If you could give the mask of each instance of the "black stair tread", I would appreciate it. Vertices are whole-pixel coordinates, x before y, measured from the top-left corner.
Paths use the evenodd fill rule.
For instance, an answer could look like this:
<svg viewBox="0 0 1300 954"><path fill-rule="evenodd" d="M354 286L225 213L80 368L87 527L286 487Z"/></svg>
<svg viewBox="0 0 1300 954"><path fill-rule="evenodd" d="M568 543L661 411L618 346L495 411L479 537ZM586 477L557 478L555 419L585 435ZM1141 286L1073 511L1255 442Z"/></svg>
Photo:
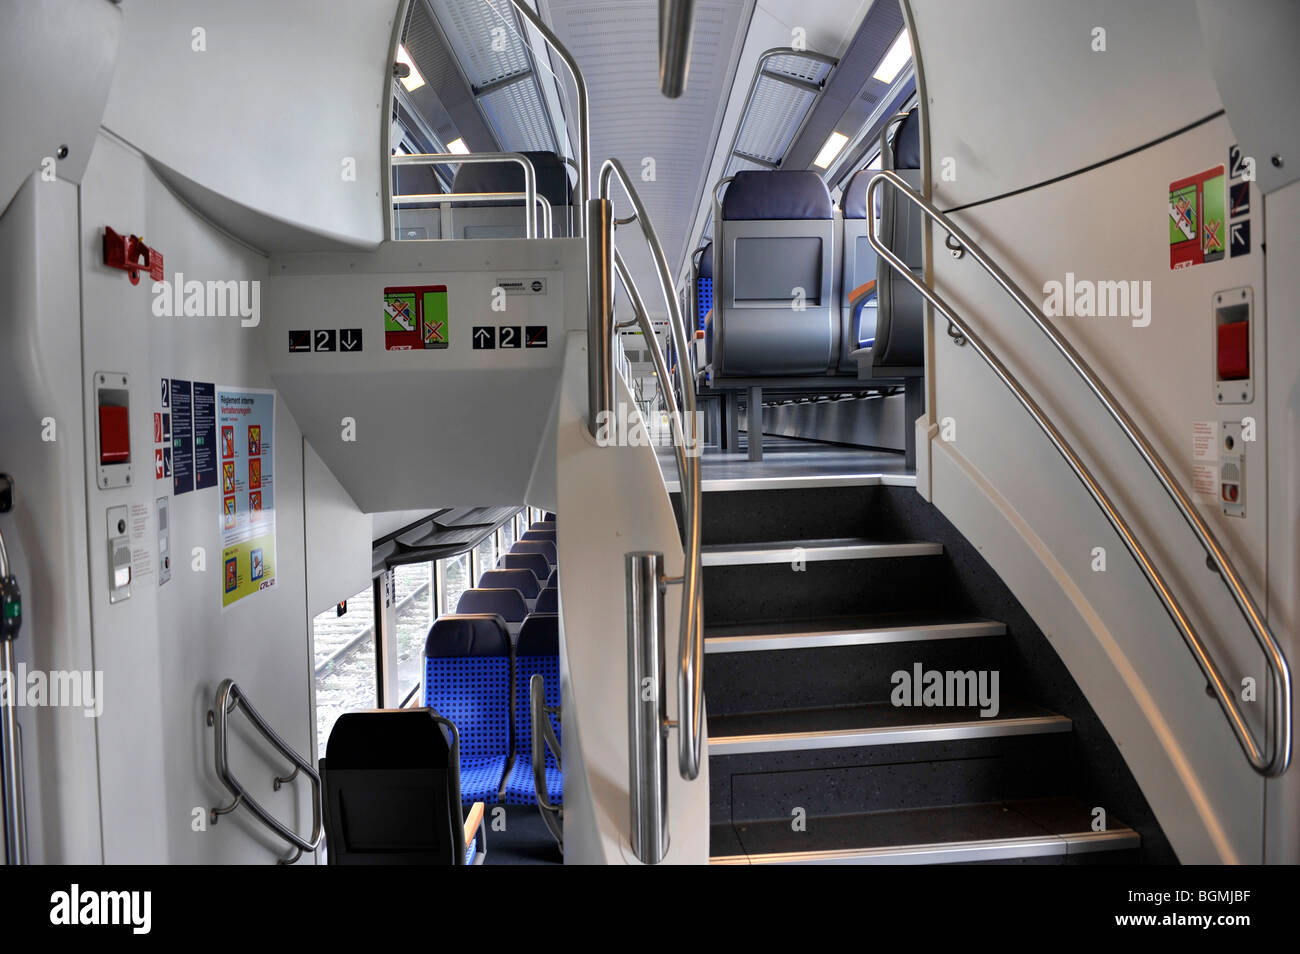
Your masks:
<svg viewBox="0 0 1300 954"><path fill-rule="evenodd" d="M1089 841L1093 848L1109 847L1122 848L1134 846L1137 834L1118 820L1111 819L1106 832L1092 832L1092 815L1087 806L1072 797L1059 797L979 803L867 813L806 817L806 831L795 831L789 818L733 825L722 823L711 827L711 856L716 860L753 856L882 849L920 849L924 846L955 845L1004 840L1010 842L1063 840L1058 853L1065 854L1065 840L1076 850Z"/></svg>
<svg viewBox="0 0 1300 954"><path fill-rule="evenodd" d="M800 548L810 554L820 550L847 547L918 547L937 548L934 552L941 552L941 544L925 540L903 540L861 537L837 537L831 538L776 540L768 540L744 543L719 543L702 545L702 552L705 556L712 554L726 554L747 551L768 551L785 552Z"/></svg>
<svg viewBox="0 0 1300 954"><path fill-rule="evenodd" d="M709 739L892 728L967 722L995 723L1025 718L1064 718L1036 705L1003 698L996 716L981 719L978 707L941 707L895 706L888 701L849 706L783 710L711 716L707 719Z"/></svg>
<svg viewBox="0 0 1300 954"><path fill-rule="evenodd" d="M961 623L993 623L997 621L963 614L940 611L903 611L861 615L849 615L802 619L786 619L704 626L704 638L746 636L776 636L833 632L860 631L895 628L951 625Z"/></svg>

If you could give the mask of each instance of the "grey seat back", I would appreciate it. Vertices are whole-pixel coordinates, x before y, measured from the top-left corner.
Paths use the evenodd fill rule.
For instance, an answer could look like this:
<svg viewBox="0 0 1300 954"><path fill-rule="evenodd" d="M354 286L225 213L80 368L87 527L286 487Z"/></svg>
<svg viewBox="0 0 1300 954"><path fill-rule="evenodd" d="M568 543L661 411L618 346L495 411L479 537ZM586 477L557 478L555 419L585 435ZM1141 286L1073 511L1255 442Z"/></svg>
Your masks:
<svg viewBox="0 0 1300 954"><path fill-rule="evenodd" d="M441 221L442 217L440 204L433 201L424 201L398 204L395 199L393 218L393 240L438 239L442 237ZM441 193L443 189L431 166L413 165L392 167L392 193L394 197L405 195L429 195Z"/></svg>
<svg viewBox="0 0 1300 954"><path fill-rule="evenodd" d="M864 169L854 174L845 188L841 203L843 214L843 263L840 304L840 358L838 371L857 375L859 367L852 353L860 348L870 348L875 339L877 307L874 297L865 307L855 308L852 303L868 283L876 281L878 255L869 243L868 235L871 219L866 204L866 192L871 178L878 170Z"/></svg>
<svg viewBox="0 0 1300 954"><path fill-rule="evenodd" d="M824 183L817 174L803 169L739 172L725 191L715 244L715 286L712 346L713 379L787 376L825 376L838 361L838 303L831 299L838 265L834 211Z"/></svg>
<svg viewBox="0 0 1300 954"><path fill-rule="evenodd" d="M459 204L452 206L450 237L471 239L492 238L526 238L523 204L521 200ZM566 165L554 152L523 152L533 165L538 195L544 197L551 206L554 237L568 236L572 197ZM459 166L453 181L454 193L524 192L524 170L516 162L463 164Z"/></svg>

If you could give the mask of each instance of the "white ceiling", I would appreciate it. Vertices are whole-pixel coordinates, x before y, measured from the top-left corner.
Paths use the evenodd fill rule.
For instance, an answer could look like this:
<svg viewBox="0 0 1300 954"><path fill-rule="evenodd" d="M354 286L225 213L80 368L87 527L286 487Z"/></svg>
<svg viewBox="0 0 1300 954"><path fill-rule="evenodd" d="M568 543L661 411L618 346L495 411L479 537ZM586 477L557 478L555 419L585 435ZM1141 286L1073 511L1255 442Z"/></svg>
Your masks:
<svg viewBox="0 0 1300 954"><path fill-rule="evenodd" d="M754 0L696 0L694 36L687 89L676 101L665 98L658 89L658 0L546 0L538 5L555 32L579 63L589 87L593 168L610 156L620 159L633 180L662 243L673 275L685 255L691 223L732 83L733 73L749 24ZM649 255L637 225L620 228L617 243L651 312L661 315L665 310ZM619 217L630 215L630 204L615 190L615 210ZM643 159L654 159L654 181L642 180Z"/></svg>

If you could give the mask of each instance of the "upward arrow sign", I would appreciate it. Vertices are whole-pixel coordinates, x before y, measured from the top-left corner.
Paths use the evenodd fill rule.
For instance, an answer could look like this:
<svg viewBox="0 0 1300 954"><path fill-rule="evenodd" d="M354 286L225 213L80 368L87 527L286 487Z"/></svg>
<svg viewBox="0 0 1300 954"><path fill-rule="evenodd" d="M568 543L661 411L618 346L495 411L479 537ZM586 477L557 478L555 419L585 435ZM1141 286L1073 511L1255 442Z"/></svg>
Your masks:
<svg viewBox="0 0 1300 954"><path fill-rule="evenodd" d="M495 328L491 326L479 326L474 328L472 333L473 349L495 349Z"/></svg>

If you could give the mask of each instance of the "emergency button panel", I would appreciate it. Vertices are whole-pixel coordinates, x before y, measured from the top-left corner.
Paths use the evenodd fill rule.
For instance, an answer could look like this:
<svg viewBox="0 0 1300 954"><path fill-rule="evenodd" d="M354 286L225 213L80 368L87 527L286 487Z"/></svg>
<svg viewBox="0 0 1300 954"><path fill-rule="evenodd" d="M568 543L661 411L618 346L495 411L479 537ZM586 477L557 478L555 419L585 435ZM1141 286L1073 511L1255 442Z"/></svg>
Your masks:
<svg viewBox="0 0 1300 954"><path fill-rule="evenodd" d="M1214 344L1214 377L1216 388L1216 404L1242 404L1253 402L1254 388L1252 363L1254 331L1253 308L1253 290L1248 286L1216 292L1213 298Z"/></svg>
<svg viewBox="0 0 1300 954"><path fill-rule="evenodd" d="M101 490L131 486L132 475L130 428L130 396L128 375L116 372L96 372L93 379L93 392L95 396L95 410L97 485Z"/></svg>

